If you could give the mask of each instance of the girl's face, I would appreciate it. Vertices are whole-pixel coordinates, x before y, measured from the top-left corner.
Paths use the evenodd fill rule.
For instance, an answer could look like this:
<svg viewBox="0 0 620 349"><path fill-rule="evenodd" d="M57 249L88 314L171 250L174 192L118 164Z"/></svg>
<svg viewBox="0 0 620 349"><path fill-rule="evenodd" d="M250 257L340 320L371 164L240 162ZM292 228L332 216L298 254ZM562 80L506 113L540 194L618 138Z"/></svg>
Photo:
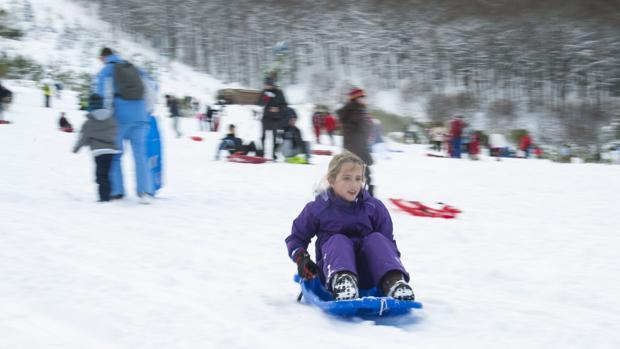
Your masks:
<svg viewBox="0 0 620 349"><path fill-rule="evenodd" d="M358 164L349 162L342 165L340 170L335 179L331 179L329 182L331 187L337 196L347 201L354 202L361 189L363 184L363 168Z"/></svg>

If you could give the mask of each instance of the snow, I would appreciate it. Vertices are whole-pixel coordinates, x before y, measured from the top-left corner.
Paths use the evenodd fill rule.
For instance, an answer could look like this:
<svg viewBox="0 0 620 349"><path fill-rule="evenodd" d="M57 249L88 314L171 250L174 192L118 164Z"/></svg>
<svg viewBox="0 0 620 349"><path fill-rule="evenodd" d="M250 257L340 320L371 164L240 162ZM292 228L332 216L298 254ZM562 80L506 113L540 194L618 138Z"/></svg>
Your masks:
<svg viewBox="0 0 620 349"><path fill-rule="evenodd" d="M163 104L157 112L163 139L165 185L152 205L140 205L134 193L133 166L128 153L123 159L128 198L107 204L97 204L92 155L84 148L76 155L70 151L78 135L57 131L57 118L62 110L78 129L85 118L77 109L76 92L64 90L62 99L53 99L51 108L42 108L43 95L32 82L3 81L15 94L15 102L4 115L14 123L0 126L0 348L60 348L64 349L103 348L288 348L294 346L354 348L618 348L620 336L615 328L620 319L620 265L615 261L620 246L618 204L620 166L588 164L559 164L541 160L506 159L499 162L483 156L481 162L426 157L426 146L389 143L389 148L404 150L379 160L372 168L378 196L389 207L404 265L411 271L416 297L425 307L409 316L377 321L331 318L312 307L295 302L299 287L291 281L296 267L287 257L284 242L293 220L312 197L312 191L325 173L329 157L315 156L310 166L280 163L250 165L211 160L227 124L236 123L239 135L247 141L258 139L259 126L248 106L227 106L219 133L200 132L195 118L182 119L183 138L176 138ZM160 76L161 92L199 93L206 100L222 83L175 63ZM428 203L445 202L464 211L456 220L445 220L410 216L397 210L387 201L391 196ZM299 124L307 140L311 140L310 105L298 104ZM40 46L35 39L26 42L34 52ZM191 134L203 136L204 142L190 141ZM79 64L75 56L67 56L68 64ZM33 5L65 3L33 1ZM94 74L98 67L95 63L87 69ZM18 48L19 42L0 42Z"/></svg>
<svg viewBox="0 0 620 349"><path fill-rule="evenodd" d="M413 343L428 348L472 347L519 347L612 348L620 345L620 336L611 328L619 319L620 303L614 295L620 291L615 253L619 245L617 203L619 166L550 163L546 161L513 159L498 162L486 157L480 162L426 157L424 146L390 144L405 151L379 161L373 168L380 198L400 197L428 202L444 201L465 211L454 221L409 216L390 207L403 262L413 274L416 293L425 308L408 317L375 322L329 318L316 309L295 303L298 287L292 281L295 265L287 258L283 240L290 230L291 222L312 197L312 190L324 173L329 157L314 156L312 166L277 163L250 165L212 161L219 134L199 132L195 119L183 119L184 138L174 138L169 119L159 117L164 140L166 185L153 205L140 205L130 189L127 200L97 205L91 155L83 149L77 156L69 152L77 136L56 131L56 119L63 109L75 125L82 124L83 112L75 110L75 93L68 92L49 109L42 108L40 91L8 81L18 98L8 113L15 124L0 126L0 162L4 164L0 177L1 244L0 273L0 348L105 348L286 347L307 339L317 346L362 347L410 347ZM235 122L244 137L259 129L248 107L230 106L221 124ZM132 163L125 162L126 184L133 189ZM310 108L301 108L301 123L309 124ZM187 135L203 135L205 142L193 142Z"/></svg>

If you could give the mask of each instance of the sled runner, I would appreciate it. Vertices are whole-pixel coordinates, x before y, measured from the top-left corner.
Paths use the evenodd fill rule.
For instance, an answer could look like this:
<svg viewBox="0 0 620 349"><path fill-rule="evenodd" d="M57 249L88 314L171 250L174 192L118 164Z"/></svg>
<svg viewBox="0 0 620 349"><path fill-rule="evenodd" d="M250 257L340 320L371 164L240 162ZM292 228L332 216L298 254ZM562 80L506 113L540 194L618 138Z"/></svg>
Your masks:
<svg viewBox="0 0 620 349"><path fill-rule="evenodd" d="M190 138L195 141L203 141L203 138L199 136L191 136Z"/></svg>
<svg viewBox="0 0 620 349"><path fill-rule="evenodd" d="M156 118L151 115L149 117L150 127L147 139L147 159L149 168L152 176L154 188L155 191L159 190L163 185L162 180L162 164L161 141Z"/></svg>
<svg viewBox="0 0 620 349"><path fill-rule="evenodd" d="M389 200L396 206L400 209L412 215L416 216L438 218L452 219L457 217L456 216L463 211L461 211L453 207L448 205L442 204L443 205L440 209L427 206L423 204L418 201L407 201L400 199L389 198Z"/></svg>
<svg viewBox="0 0 620 349"><path fill-rule="evenodd" d="M246 155L236 153L228 156L227 157L228 161L233 162L243 163L258 164L264 163L268 160L266 158L262 157Z"/></svg>
<svg viewBox="0 0 620 349"><path fill-rule="evenodd" d="M328 155L333 155L333 152L330 150L325 150L316 149L311 151L311 153L314 155L325 155L330 156Z"/></svg>
<svg viewBox="0 0 620 349"><path fill-rule="evenodd" d="M403 301L388 297L380 297L376 288L368 289L359 289L361 298L350 300L333 300L331 293L326 290L321 283L318 276L311 280L303 280L296 274L294 280L301 285L301 292L299 302L303 298L304 302L317 307L329 314L337 316L347 317L356 316L365 318L378 317L384 317L407 314L413 309L418 309L422 308L422 303L415 301Z"/></svg>
<svg viewBox="0 0 620 349"><path fill-rule="evenodd" d="M71 127L63 127L59 129L60 131L69 133L73 133L74 131L75 130Z"/></svg>

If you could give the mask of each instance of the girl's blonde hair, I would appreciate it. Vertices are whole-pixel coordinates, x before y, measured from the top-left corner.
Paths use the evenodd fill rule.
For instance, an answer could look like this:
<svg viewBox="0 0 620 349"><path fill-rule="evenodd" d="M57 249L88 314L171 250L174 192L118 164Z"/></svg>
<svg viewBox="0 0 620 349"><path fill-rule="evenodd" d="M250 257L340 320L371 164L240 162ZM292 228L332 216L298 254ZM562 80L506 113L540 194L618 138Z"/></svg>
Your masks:
<svg viewBox="0 0 620 349"><path fill-rule="evenodd" d="M347 150L343 150L343 152L334 156L329 163L327 173L315 190L315 193L320 193L326 191L329 187L329 182L335 180L338 174L341 170L344 164L348 163L352 163L358 165L362 168L362 178L365 183L365 174L366 166L363 160L359 157L353 153Z"/></svg>

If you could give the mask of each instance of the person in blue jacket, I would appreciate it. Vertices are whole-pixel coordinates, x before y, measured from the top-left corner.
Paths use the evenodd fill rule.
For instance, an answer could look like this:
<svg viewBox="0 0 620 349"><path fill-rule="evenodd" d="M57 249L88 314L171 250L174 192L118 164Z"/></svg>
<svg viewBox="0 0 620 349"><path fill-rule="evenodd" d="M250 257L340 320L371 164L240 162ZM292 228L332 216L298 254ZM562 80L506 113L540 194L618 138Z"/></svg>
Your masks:
<svg viewBox="0 0 620 349"><path fill-rule="evenodd" d="M148 116L150 104L153 99L152 88L154 84L144 71L138 70L143 90L142 96L135 99L125 99L121 97L119 85L115 78L115 65L126 63L109 48L105 47L101 51L99 58L105 66L97 74L93 87L94 93L103 96L104 108L113 110L118 125L117 142L118 148L121 153L114 156L110 170L111 188L110 199L122 199L125 195L121 163L124 148L123 144L126 139L130 142L135 165L137 195L139 196L142 202L148 203L154 194L154 187L152 177L147 162L146 148L147 138L150 126Z"/></svg>
<svg viewBox="0 0 620 349"><path fill-rule="evenodd" d="M364 188L364 170L366 166L363 160L355 154L345 150L330 161L326 177L329 187L318 195L315 200L307 204L299 215L293 222L291 234L285 240L289 256L296 262L299 275L304 279L310 279L318 276L323 284L329 289L336 300L353 299L359 297L359 288L365 289L375 287L385 296L403 300L414 300L414 293L408 282L410 277L400 260L400 254L393 236L393 227L391 218L387 209L381 201L372 197ZM313 236L316 236L316 265L312 260L307 250Z"/></svg>

